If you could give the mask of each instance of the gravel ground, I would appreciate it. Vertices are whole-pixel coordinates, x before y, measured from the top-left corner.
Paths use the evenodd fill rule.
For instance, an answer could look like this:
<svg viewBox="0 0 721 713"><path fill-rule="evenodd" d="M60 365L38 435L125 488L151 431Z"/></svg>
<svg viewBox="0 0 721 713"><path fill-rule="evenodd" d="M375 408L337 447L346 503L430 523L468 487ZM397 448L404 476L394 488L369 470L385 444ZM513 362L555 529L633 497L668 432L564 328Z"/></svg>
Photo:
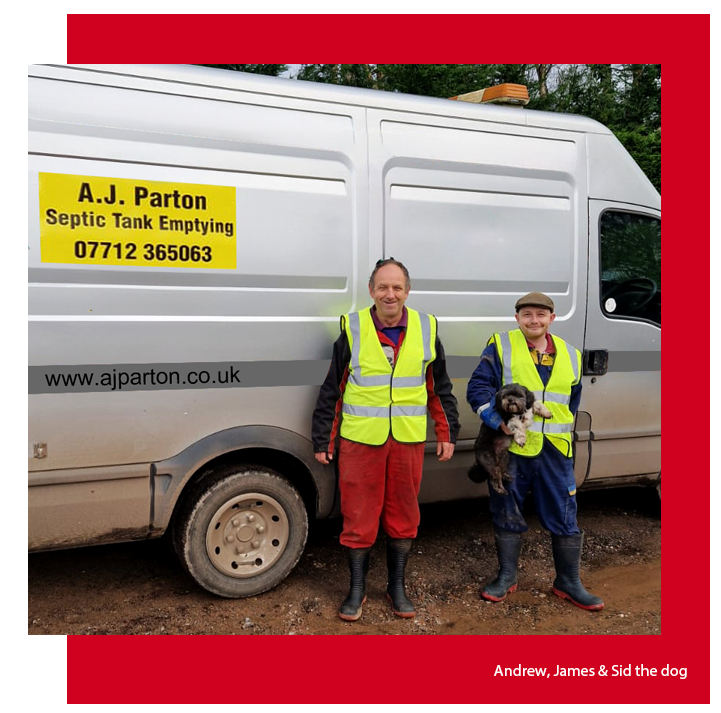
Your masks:
<svg viewBox="0 0 721 713"><path fill-rule="evenodd" d="M480 600L479 587L495 575L497 564L487 502L480 500L422 506L422 525L407 568L407 590L417 609L416 619L404 620L393 615L385 598L385 545L381 536L373 549L367 602L359 622L342 622L336 611L346 592L348 577L344 553L338 543L340 520L313 522L304 554L292 574L273 591L244 600L223 600L201 590L184 574L164 539L29 555L29 634L576 634L661 634L661 508L653 490L631 488L578 494L579 522L587 537L581 575L588 590L603 597L607 605L602 612L588 613L552 595L553 565L549 536L541 529L530 502L526 512L530 530L525 536L519 568L519 589L499 605Z"/></svg>

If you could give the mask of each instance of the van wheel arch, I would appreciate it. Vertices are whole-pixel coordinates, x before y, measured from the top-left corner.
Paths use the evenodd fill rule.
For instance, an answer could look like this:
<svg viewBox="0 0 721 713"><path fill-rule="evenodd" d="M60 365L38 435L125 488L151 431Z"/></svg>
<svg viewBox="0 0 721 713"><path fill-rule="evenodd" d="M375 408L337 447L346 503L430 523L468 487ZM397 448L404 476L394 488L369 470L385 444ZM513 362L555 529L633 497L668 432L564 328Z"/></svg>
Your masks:
<svg viewBox="0 0 721 713"><path fill-rule="evenodd" d="M271 426L244 426L231 428L210 435L192 444L176 455L151 465L152 508L151 517L151 529L154 536L160 536L169 528L181 503L195 483L210 476L216 470L227 465L255 465L268 467L289 480L300 493L311 517L325 518L331 514L335 503L336 487L335 467L321 465L315 459L310 441L295 432Z"/></svg>
<svg viewBox="0 0 721 713"><path fill-rule="evenodd" d="M316 482L303 461L293 455L268 448L258 448L248 447L225 453L201 465L184 483L174 508L171 524L176 512L183 502L201 482L214 477L220 471L229 467L262 469L276 474L288 481L298 492L310 517L314 517L318 509L318 490Z"/></svg>

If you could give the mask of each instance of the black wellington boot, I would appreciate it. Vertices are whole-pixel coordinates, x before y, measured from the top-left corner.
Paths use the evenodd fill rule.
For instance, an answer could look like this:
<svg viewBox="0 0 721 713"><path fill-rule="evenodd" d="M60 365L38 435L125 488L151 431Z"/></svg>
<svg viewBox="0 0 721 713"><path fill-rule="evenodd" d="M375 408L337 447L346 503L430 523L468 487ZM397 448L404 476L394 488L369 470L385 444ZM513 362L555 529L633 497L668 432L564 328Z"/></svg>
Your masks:
<svg viewBox="0 0 721 713"><path fill-rule="evenodd" d="M517 568L521 545L521 533L512 532L494 528L494 534L499 566L497 578L483 588L481 595L484 599L495 602L503 601L507 595L517 589Z"/></svg>
<svg viewBox="0 0 721 713"><path fill-rule="evenodd" d="M387 556L388 578L387 595L395 615L404 618L413 618L415 614L414 606L405 594L405 569L412 543L412 539L396 539L387 537Z"/></svg>
<svg viewBox="0 0 721 713"><path fill-rule="evenodd" d="M564 536L552 535L552 547L556 573L556 578L553 585L553 593L562 598L567 599L580 608L593 611L603 610L604 603L601 598L590 594L584 587L580 580L580 564L583 539L583 532L576 535Z"/></svg>
<svg viewBox="0 0 721 713"><path fill-rule="evenodd" d="M351 578L349 594L343 602L339 610L339 618L348 621L356 621L361 617L363 604L366 600L366 580L369 567L370 553L370 548L348 548L348 561Z"/></svg>

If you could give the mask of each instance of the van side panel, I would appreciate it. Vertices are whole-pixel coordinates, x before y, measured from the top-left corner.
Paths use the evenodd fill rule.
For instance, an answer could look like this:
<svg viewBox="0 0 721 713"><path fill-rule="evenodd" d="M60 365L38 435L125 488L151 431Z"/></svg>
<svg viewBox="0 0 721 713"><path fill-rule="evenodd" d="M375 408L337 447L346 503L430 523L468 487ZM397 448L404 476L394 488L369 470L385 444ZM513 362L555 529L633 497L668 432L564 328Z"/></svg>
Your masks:
<svg viewBox="0 0 721 713"><path fill-rule="evenodd" d="M151 506L151 484L148 467L122 466L95 471L88 469L58 472L31 474L29 481L28 524L28 550L33 551L148 538Z"/></svg>
<svg viewBox="0 0 721 713"><path fill-rule="evenodd" d="M30 77L29 190L29 366L74 365L79 374L89 365L148 365L182 363L215 364L329 359L329 344L338 336L338 315L353 309L358 272L367 274L367 156L364 109L205 87L196 90L190 85L138 79L131 86L95 85L75 80L79 72L52 70L57 79ZM29 471L47 473L46 485L29 488L30 508L39 517L66 496L71 504L56 529L60 541L73 537L73 517L84 517L85 493L71 494L68 473L74 469L111 468L124 464L146 464L167 460L207 436L236 427L268 425L300 435L310 445L310 418L318 386L291 382L289 386L35 394L29 396ZM236 196L236 269L217 269L48 263L40 259L39 173L231 187ZM149 523L150 483L146 474L127 508L111 508L116 492L107 492L108 516L95 519L84 536L94 538ZM33 445L47 444L46 457L35 458ZM332 468L323 477L333 480Z"/></svg>
<svg viewBox="0 0 721 713"><path fill-rule="evenodd" d="M591 134L588 139L589 198L616 201L622 203L648 207L657 210L661 209L660 195L653 185L618 139L611 134Z"/></svg>
<svg viewBox="0 0 721 713"><path fill-rule="evenodd" d="M506 127L427 126L385 119L380 124L385 163L383 167L384 240L387 253L405 255L413 281L413 302L442 317L511 317L513 301L507 295L525 294L530 283L558 297L559 317L567 317L575 308L578 254L577 172L582 160L577 144L578 138L543 138L522 134L519 128L511 135Z"/></svg>

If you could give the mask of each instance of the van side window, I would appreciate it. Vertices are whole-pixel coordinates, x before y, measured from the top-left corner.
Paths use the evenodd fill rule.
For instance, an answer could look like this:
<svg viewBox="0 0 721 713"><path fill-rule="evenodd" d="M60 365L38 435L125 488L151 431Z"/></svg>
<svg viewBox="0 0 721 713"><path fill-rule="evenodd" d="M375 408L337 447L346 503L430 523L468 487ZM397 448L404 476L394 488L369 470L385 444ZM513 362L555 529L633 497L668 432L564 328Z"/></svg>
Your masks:
<svg viewBox="0 0 721 713"><path fill-rule="evenodd" d="M600 233L601 287L601 306L606 317L637 318L661 324L661 219L646 215L616 211L605 211L601 217Z"/></svg>

